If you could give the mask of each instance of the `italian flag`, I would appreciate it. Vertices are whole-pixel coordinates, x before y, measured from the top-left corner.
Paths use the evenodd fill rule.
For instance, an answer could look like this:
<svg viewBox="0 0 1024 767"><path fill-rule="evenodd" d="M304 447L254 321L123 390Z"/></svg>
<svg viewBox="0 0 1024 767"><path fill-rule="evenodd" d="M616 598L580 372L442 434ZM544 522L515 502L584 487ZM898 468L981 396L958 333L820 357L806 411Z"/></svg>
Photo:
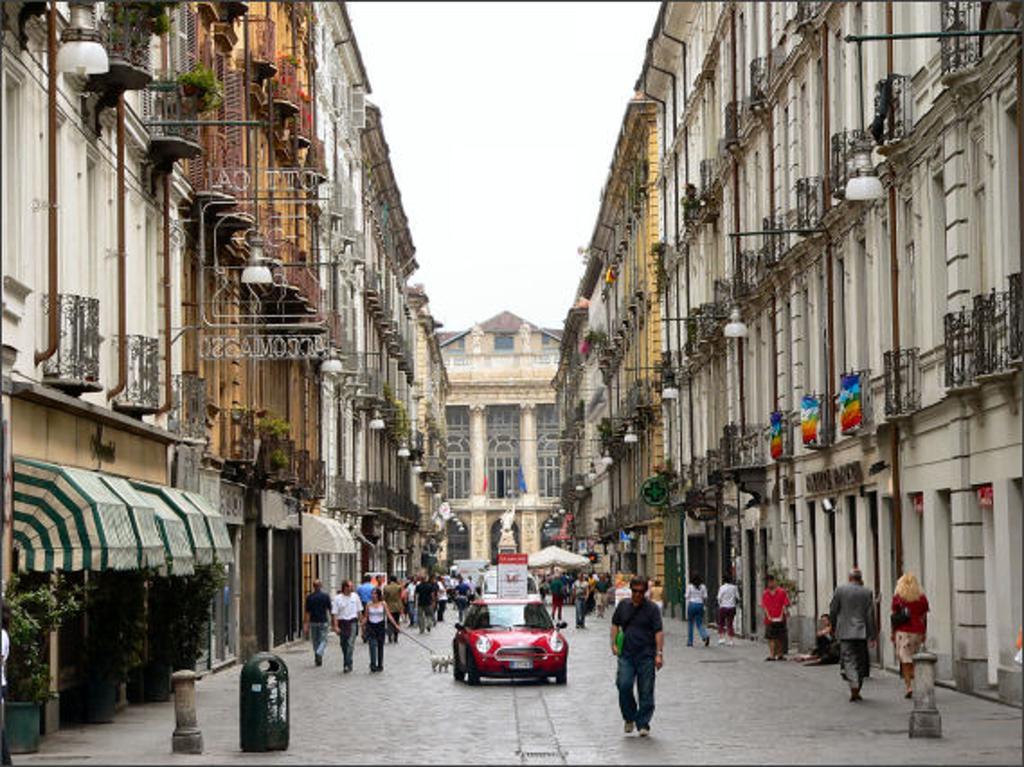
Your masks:
<svg viewBox="0 0 1024 767"><path fill-rule="evenodd" d="M486 474L483 480L483 487L482 492L487 493L488 483L487 477Z"/></svg>

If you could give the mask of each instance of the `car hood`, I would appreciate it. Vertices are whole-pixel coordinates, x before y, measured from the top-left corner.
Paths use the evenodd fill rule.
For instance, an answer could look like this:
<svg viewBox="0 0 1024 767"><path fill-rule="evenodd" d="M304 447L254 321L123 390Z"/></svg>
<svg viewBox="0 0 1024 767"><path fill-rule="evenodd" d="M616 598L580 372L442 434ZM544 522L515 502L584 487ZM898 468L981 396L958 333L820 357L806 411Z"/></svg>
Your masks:
<svg viewBox="0 0 1024 767"><path fill-rule="evenodd" d="M553 629L504 628L479 629L471 633L487 635L494 643L502 646L533 645L552 633Z"/></svg>

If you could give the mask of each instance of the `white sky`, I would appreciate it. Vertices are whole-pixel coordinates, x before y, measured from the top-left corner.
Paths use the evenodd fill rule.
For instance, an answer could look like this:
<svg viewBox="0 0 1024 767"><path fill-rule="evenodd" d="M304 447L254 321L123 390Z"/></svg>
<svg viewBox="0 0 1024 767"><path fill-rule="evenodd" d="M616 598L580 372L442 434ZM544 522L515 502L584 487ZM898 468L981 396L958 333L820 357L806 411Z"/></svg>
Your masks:
<svg viewBox="0 0 1024 767"><path fill-rule="evenodd" d="M433 314L449 330L463 329L506 309L544 327L561 327L583 269L576 248L589 242L619 127L643 62L645 46L656 19L658 2L522 3L460 2L389 3L351 2L347 5L373 92L369 98L381 108L383 125L420 267L409 282L425 284Z"/></svg>

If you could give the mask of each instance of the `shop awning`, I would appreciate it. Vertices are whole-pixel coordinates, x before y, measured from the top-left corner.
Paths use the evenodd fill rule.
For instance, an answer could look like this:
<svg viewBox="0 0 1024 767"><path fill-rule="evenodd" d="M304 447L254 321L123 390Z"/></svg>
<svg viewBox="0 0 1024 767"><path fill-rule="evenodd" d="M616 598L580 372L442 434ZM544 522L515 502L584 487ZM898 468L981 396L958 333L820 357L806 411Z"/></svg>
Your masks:
<svg viewBox="0 0 1024 767"><path fill-rule="evenodd" d="M185 525L195 564L200 565L211 565L214 560L214 546L205 519L205 515L189 501L179 489L137 481L132 483L135 488L143 493L157 496L163 500L169 508Z"/></svg>
<svg viewBox="0 0 1024 767"><path fill-rule="evenodd" d="M19 569L42 572L116 569L123 570L138 568L139 560L138 544L128 507L101 481L96 473L81 469L60 466L41 461L17 458L14 462L14 504L12 534L14 546L20 550Z"/></svg>
<svg viewBox="0 0 1024 767"><path fill-rule="evenodd" d="M302 546L304 554L356 554L356 543L346 527L336 520L328 517L303 512L302 519Z"/></svg>
<svg viewBox="0 0 1024 767"><path fill-rule="evenodd" d="M234 561L232 544L225 519L206 497L197 493L186 491L180 491L204 516L209 534L214 545L214 549L217 560L220 564L229 564Z"/></svg>
<svg viewBox="0 0 1024 767"><path fill-rule="evenodd" d="M101 481L128 507L136 536L137 544L139 567L147 567L158 568L166 564L166 554L164 542L160 534L153 505L132 487L126 479L109 475L99 474Z"/></svg>
<svg viewBox="0 0 1024 767"><path fill-rule="evenodd" d="M157 524L165 548L166 565L161 571L170 575L190 575L194 573L195 560L187 526L160 495L140 492L139 495L153 507Z"/></svg>

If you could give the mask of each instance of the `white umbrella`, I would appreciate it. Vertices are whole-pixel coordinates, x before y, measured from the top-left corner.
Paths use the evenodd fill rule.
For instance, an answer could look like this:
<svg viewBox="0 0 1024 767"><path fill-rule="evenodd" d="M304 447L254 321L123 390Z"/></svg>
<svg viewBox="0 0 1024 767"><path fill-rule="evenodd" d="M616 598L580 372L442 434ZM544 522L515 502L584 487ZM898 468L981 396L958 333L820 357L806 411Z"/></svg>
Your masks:
<svg viewBox="0 0 1024 767"><path fill-rule="evenodd" d="M557 566L568 568L584 567L590 564L590 560L586 557L561 548L556 546L550 546L542 550L529 555L528 566L543 568Z"/></svg>

